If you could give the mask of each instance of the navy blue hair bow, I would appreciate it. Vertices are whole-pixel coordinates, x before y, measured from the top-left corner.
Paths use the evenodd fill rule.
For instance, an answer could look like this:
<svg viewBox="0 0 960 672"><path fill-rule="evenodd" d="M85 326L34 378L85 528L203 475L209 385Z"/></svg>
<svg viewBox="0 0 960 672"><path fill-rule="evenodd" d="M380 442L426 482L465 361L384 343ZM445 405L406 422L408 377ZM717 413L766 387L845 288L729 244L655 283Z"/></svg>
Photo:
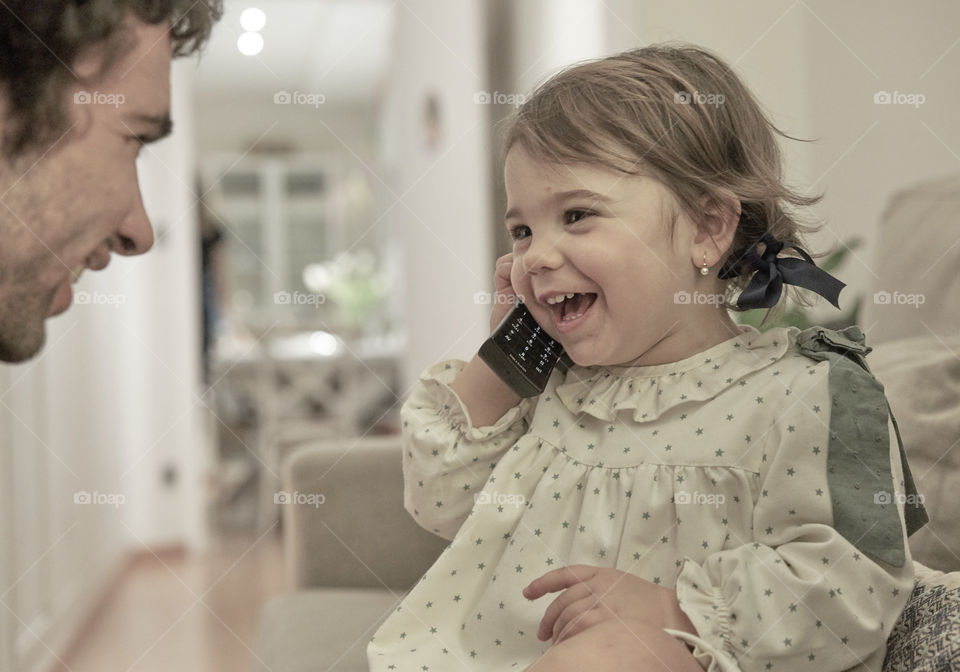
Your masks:
<svg viewBox="0 0 960 672"><path fill-rule="evenodd" d="M790 284L810 290L826 298L833 305L839 309L838 297L845 284L818 267L804 250L792 243L778 240L768 232L763 234L759 241L766 245L762 255L757 253L755 245L750 247L741 260L756 270L749 283L739 296L736 305L742 309L770 308L777 304L781 296L783 284ZM790 257L780 258L776 256L785 248L794 248L803 258ZM736 276L735 267L727 267L718 274L721 279L729 279Z"/></svg>

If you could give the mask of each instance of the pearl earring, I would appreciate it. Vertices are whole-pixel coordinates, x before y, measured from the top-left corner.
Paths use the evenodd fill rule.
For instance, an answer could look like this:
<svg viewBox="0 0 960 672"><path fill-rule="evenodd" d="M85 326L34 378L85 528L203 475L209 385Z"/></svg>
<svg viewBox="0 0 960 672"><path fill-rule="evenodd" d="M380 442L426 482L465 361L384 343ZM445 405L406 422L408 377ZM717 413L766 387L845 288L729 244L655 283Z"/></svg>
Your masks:
<svg viewBox="0 0 960 672"><path fill-rule="evenodd" d="M706 276L709 274L710 270L708 266L706 260L706 256L704 252L703 265L699 271L702 276Z"/></svg>

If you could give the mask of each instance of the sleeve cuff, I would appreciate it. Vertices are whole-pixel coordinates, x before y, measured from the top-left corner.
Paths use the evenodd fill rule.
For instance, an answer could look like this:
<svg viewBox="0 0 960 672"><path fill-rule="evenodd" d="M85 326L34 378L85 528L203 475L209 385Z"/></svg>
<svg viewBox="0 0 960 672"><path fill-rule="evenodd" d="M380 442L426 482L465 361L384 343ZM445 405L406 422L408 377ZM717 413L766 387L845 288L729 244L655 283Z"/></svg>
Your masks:
<svg viewBox="0 0 960 672"><path fill-rule="evenodd" d="M734 656L732 641L734 634L731 613L723 592L712 585L704 569L690 558L685 558L683 567L677 578L675 587L680 607L687 615L697 631L697 636L681 630L663 628L666 632L694 648L692 654L703 668L712 671L737 672L741 669Z"/></svg>
<svg viewBox="0 0 960 672"><path fill-rule="evenodd" d="M477 441L487 440L500 434L508 429L521 419L528 416L535 398L523 398L518 404L507 411L493 424L488 426L475 427L465 406L450 385L467 363L463 360L451 359L434 364L423 371L419 378L432 405L438 409L442 417L446 418L454 429L459 432L468 440Z"/></svg>

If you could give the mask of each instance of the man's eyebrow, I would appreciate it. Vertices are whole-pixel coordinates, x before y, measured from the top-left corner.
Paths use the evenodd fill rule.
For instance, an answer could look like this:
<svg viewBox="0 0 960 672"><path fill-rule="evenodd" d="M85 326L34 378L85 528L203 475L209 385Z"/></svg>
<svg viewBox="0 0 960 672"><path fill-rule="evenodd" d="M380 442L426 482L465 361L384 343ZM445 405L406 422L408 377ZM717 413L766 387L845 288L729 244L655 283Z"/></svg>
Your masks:
<svg viewBox="0 0 960 672"><path fill-rule="evenodd" d="M556 193L548 199L548 202L554 204L575 198L586 198L605 205L613 204L614 200L602 194L586 189L578 189L569 191ZM514 207L507 210L503 219L507 220L513 217L519 217L520 213L519 208Z"/></svg>
<svg viewBox="0 0 960 672"><path fill-rule="evenodd" d="M139 124L147 124L153 126L153 130L145 133L138 133L138 139L144 144L156 142L170 135L173 129L173 123L169 113L157 115L139 113L132 116L132 120Z"/></svg>

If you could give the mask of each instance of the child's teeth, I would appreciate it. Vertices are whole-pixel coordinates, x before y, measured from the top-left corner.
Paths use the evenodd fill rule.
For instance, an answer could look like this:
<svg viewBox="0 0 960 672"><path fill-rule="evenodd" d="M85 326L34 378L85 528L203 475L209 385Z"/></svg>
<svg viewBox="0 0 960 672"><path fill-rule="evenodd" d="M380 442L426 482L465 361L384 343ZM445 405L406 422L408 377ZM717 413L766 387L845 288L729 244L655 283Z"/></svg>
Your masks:
<svg viewBox="0 0 960 672"><path fill-rule="evenodd" d="M569 293L565 295L559 295L547 299L546 302L551 305L560 303L565 300L574 297L576 293Z"/></svg>

